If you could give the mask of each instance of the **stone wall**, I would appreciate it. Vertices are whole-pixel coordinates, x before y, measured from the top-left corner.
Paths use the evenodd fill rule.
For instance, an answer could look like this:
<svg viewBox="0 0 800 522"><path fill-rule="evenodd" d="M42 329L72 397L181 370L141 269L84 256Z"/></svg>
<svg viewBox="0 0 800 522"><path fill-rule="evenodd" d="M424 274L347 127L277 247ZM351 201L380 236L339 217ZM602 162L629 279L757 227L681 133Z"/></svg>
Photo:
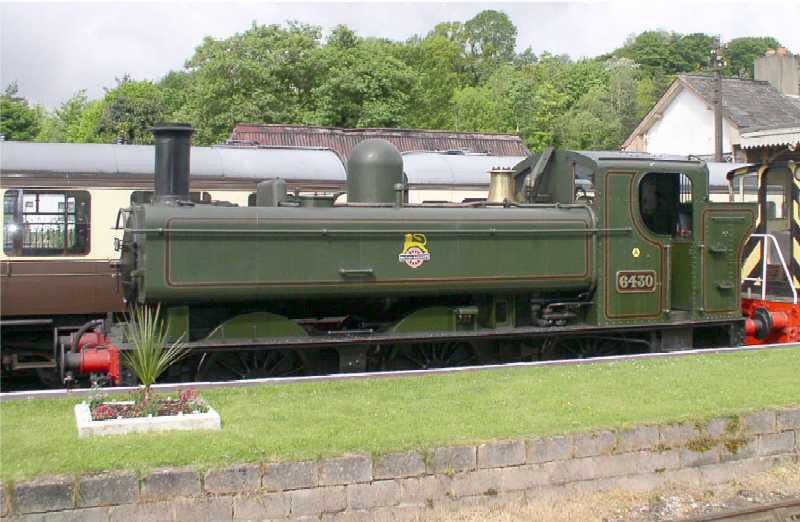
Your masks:
<svg viewBox="0 0 800 522"><path fill-rule="evenodd" d="M293 519L326 520L406 520L421 517L431 508L459 509L476 505L526 501L539 495L618 489L648 491L669 482L702 484L722 482L800 459L800 407L715 419L702 424L674 424L536 438L496 441L478 445L443 447L423 452L405 452L379 456L353 455L319 461L249 464L199 472L191 468L161 469L141 476L125 471L91 475L48 477L2 485L0 500L3 520L162 521L229 521Z"/></svg>

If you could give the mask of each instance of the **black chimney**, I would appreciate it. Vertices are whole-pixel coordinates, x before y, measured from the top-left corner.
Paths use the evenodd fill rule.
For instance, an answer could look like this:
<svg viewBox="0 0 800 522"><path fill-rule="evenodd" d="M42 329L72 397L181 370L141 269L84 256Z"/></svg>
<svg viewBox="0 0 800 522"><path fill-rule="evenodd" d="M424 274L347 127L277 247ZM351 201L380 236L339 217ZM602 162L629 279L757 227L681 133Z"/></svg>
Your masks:
<svg viewBox="0 0 800 522"><path fill-rule="evenodd" d="M189 123L161 123L154 126L153 131L155 142L155 190L153 203L173 203L179 200L189 201L191 135L194 131Z"/></svg>

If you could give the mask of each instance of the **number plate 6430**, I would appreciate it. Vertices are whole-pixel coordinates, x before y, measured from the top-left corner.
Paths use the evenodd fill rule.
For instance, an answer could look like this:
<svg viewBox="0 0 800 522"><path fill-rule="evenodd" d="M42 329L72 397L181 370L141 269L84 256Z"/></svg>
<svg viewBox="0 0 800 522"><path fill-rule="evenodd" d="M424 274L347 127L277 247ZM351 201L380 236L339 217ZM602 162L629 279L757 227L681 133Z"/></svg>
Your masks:
<svg viewBox="0 0 800 522"><path fill-rule="evenodd" d="M647 292L653 292L656 288L656 272L651 270L632 270L630 271L618 271L616 274L616 286L617 292L624 293Z"/></svg>

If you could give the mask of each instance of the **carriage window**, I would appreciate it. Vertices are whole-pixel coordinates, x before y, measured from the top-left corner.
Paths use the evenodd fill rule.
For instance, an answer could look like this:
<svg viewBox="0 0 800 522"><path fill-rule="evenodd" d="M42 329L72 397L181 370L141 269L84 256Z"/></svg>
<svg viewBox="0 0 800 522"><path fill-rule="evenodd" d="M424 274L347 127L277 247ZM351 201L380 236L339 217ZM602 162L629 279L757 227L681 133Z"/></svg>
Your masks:
<svg viewBox="0 0 800 522"><path fill-rule="evenodd" d="M672 236L677 239L689 239L692 234L692 186L691 179L683 173L648 173L642 179L639 186L639 206L643 222L655 234Z"/></svg>
<svg viewBox="0 0 800 522"><path fill-rule="evenodd" d="M767 215L768 219L773 220L778 219L779 217L777 212L777 208L778 208L775 201L767 201Z"/></svg>
<svg viewBox="0 0 800 522"><path fill-rule="evenodd" d="M790 213L788 205L792 198L787 197L786 184L789 180L787 171L781 170L769 170L766 175L767 231L771 233L777 231L787 230L790 228L789 217Z"/></svg>
<svg viewBox="0 0 800 522"><path fill-rule="evenodd" d="M88 254L90 246L90 194L86 191L54 191L8 190L4 197L4 216L3 239L4 252L10 256L51 256Z"/></svg>
<svg viewBox="0 0 800 522"><path fill-rule="evenodd" d="M130 196L130 201L131 205L138 204L151 204L154 192L152 191L133 191ZM190 192L190 200L195 203L210 203L212 199L210 193L206 192L198 192Z"/></svg>
<svg viewBox="0 0 800 522"><path fill-rule="evenodd" d="M758 177L754 174L749 174L736 177L733 181L734 198L734 202L758 202Z"/></svg>

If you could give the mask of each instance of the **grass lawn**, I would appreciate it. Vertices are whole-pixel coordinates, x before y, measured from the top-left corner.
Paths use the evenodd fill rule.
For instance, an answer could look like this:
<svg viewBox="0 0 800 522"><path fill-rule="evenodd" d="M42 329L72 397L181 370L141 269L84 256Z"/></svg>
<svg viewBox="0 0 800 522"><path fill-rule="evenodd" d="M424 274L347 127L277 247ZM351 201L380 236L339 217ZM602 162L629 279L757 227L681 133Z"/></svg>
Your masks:
<svg viewBox="0 0 800 522"><path fill-rule="evenodd" d="M626 426L641 423L656 423L740 413L756 409L800 404L800 348L579 366L506 369L445 375L208 390L202 394L222 416L221 432L182 432L120 436L78 440L72 408L78 399L5 402L0 405L0 480L16 480L46 473L72 473L126 468L142 471L156 467L194 465L200 468L237 463L322 457L351 452L383 453L395 450L428 448L448 444Z"/></svg>

